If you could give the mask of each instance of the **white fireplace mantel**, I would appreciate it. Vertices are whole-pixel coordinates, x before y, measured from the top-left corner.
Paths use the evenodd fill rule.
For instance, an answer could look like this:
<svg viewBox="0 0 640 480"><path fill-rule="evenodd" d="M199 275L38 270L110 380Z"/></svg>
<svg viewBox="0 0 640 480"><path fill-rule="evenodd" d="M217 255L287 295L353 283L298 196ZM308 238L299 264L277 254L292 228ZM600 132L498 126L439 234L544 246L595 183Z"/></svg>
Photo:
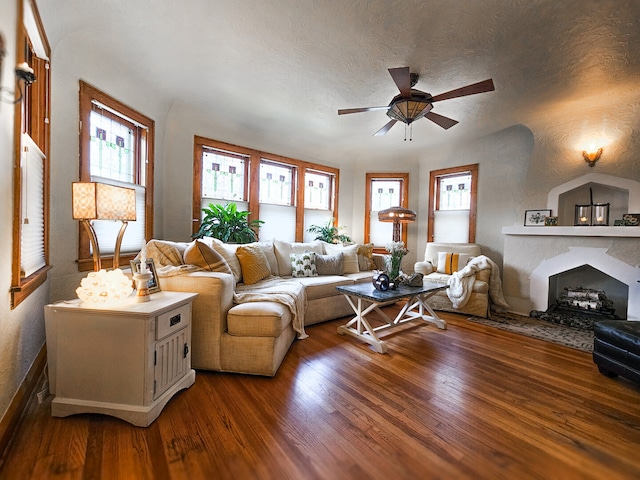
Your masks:
<svg viewBox="0 0 640 480"><path fill-rule="evenodd" d="M501 229L504 235L552 236L592 237L619 237L640 238L640 226L542 226L514 226L510 227L506 226Z"/></svg>

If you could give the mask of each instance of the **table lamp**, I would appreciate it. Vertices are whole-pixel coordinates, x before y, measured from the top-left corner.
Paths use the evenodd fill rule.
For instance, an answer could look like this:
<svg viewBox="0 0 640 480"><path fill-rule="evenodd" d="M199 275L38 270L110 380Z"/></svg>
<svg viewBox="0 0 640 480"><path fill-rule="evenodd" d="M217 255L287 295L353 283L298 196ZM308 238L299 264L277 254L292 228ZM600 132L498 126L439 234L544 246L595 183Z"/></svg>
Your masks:
<svg viewBox="0 0 640 480"><path fill-rule="evenodd" d="M97 220L108 220L121 221L122 225L118 234L114 251L113 264L114 269L119 268L119 258L122 239L129 221L136 221L136 194L134 189L94 182L72 182L72 202L73 218L82 222L89 236L93 252L94 271L101 271L101 261L98 241L92 221Z"/></svg>

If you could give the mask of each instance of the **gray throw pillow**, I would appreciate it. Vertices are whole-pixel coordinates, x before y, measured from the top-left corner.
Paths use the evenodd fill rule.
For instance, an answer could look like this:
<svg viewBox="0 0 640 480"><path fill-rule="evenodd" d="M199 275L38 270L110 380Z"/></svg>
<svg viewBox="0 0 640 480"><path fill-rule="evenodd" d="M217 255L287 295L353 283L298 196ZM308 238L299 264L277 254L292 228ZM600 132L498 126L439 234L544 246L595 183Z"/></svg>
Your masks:
<svg viewBox="0 0 640 480"><path fill-rule="evenodd" d="M316 267L318 275L343 275L344 271L343 265L344 261L343 257L343 253L339 253L332 255L316 255Z"/></svg>

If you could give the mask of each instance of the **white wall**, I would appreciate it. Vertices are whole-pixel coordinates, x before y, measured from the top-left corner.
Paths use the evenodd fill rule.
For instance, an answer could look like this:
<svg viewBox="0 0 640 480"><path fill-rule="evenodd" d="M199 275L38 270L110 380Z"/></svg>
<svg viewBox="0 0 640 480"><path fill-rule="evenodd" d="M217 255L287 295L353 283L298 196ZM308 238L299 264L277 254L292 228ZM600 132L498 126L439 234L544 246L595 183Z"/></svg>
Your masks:
<svg viewBox="0 0 640 480"><path fill-rule="evenodd" d="M48 281L33 294L12 311L10 294L12 259L12 233L13 203L13 179L14 107L11 103L0 102L0 171L4 173L0 174L0 225L4 225L0 230L0 417L4 416L11 401L44 343L43 306L48 302ZM15 86L16 44L17 2L13 0L1 0L0 33L4 38L6 53L0 75L0 86L13 90Z"/></svg>

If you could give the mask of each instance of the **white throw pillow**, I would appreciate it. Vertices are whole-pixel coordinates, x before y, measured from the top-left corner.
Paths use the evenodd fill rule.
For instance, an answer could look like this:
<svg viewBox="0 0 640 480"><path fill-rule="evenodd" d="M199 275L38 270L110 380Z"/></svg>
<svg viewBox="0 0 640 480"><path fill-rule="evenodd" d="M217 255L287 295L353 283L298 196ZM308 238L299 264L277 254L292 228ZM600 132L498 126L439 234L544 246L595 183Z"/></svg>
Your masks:
<svg viewBox="0 0 640 480"><path fill-rule="evenodd" d="M273 241L275 254L277 261L279 276L288 276L292 275L292 269L290 257L290 254L295 253L303 253L306 251L311 251L319 254L323 254L322 243L319 241L315 241L307 243L290 242L286 242L274 239Z"/></svg>
<svg viewBox="0 0 640 480"><path fill-rule="evenodd" d="M467 264L472 257L471 255L462 253L442 252L438 252L438 259L437 272L447 274L451 274L454 272L462 270Z"/></svg>
<svg viewBox="0 0 640 480"><path fill-rule="evenodd" d="M357 244L345 246L340 244L331 244L325 242L324 244L325 254L334 255L339 253L343 253L343 268L344 274L355 273L359 273L358 256L357 254L359 245Z"/></svg>

